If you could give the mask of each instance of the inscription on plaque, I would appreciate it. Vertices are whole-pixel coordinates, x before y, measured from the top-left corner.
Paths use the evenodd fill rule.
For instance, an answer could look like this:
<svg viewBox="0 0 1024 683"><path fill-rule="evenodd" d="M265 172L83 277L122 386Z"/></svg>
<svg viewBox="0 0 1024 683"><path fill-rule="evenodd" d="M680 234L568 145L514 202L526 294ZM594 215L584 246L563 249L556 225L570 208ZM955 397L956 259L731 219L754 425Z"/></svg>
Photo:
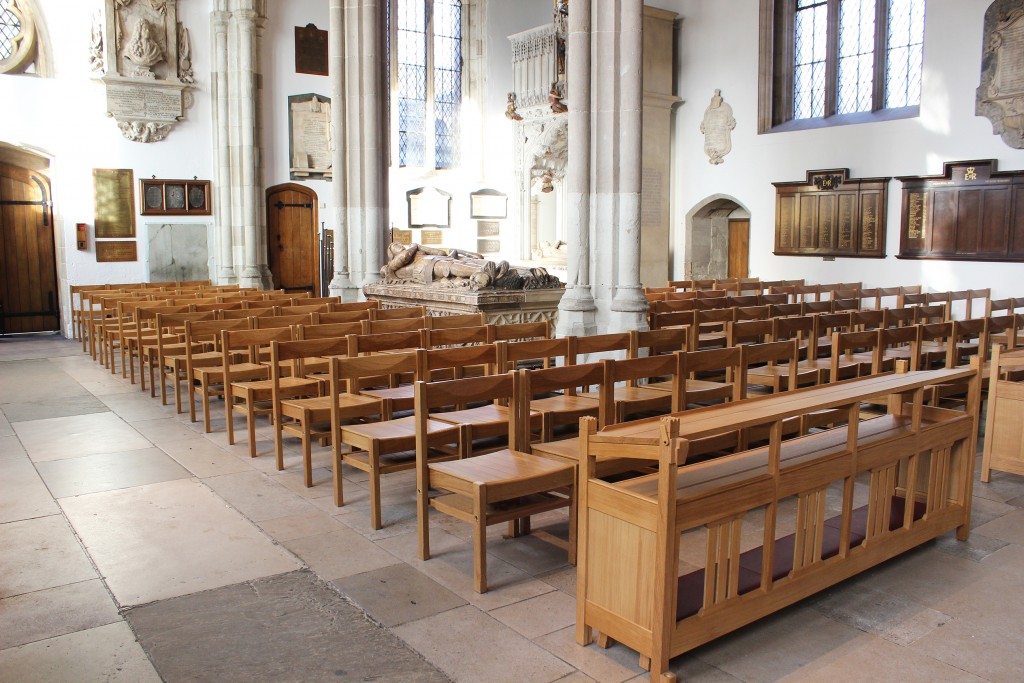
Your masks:
<svg viewBox="0 0 1024 683"><path fill-rule="evenodd" d="M94 218L95 238L135 237L133 178L133 171L129 169L93 169L95 214Z"/></svg>
<svg viewBox="0 0 1024 683"><path fill-rule="evenodd" d="M839 196L838 237L838 248L847 250L853 248L853 220L855 196L847 194Z"/></svg>
<svg viewBox="0 0 1024 683"><path fill-rule="evenodd" d="M439 230L422 230L421 235L421 243L425 245L441 245L443 241L443 231Z"/></svg>
<svg viewBox="0 0 1024 683"><path fill-rule="evenodd" d="M500 232L500 225L498 221L478 221L477 226L477 233L478 237L497 237Z"/></svg>
<svg viewBox="0 0 1024 683"><path fill-rule="evenodd" d="M870 251L875 249L875 245L877 232L877 221L878 199L877 195L862 195L861 220L861 250Z"/></svg>
<svg viewBox="0 0 1024 683"><path fill-rule="evenodd" d="M477 244L478 248L477 251L482 254L492 254L500 251L500 240L492 239L478 239Z"/></svg>
<svg viewBox="0 0 1024 683"><path fill-rule="evenodd" d="M144 86L109 82L107 86L107 110L114 118L143 119L170 123L178 120L183 116L181 90L177 88L162 88L149 84Z"/></svg>
<svg viewBox="0 0 1024 683"><path fill-rule="evenodd" d="M927 209L926 200L926 193L922 192L909 192L908 197L907 222L908 220L907 238L911 240L921 240L925 239L926 232L926 213Z"/></svg>
<svg viewBox="0 0 1024 683"><path fill-rule="evenodd" d="M412 230L392 229L392 242L396 242L400 244L407 245L412 244Z"/></svg>
<svg viewBox="0 0 1024 683"><path fill-rule="evenodd" d="M799 247L807 249L814 249L817 245L815 239L816 197L802 197L800 207L800 240Z"/></svg>
<svg viewBox="0 0 1024 683"><path fill-rule="evenodd" d="M641 225L660 225L662 221L662 208L663 198L662 175L657 169L644 167L642 174L642 192L644 200L641 207Z"/></svg>
<svg viewBox="0 0 1024 683"><path fill-rule="evenodd" d="M96 241L96 258L97 262L132 262L137 261L137 243L134 241Z"/></svg>
<svg viewBox="0 0 1024 683"><path fill-rule="evenodd" d="M834 241L834 215L835 197L831 196L823 196L819 198L819 247L824 248L832 248Z"/></svg>
<svg viewBox="0 0 1024 683"><path fill-rule="evenodd" d="M331 103L329 98L315 94L289 96L289 119L290 177L294 180L330 177L332 162L332 144L330 123L331 115Z"/></svg>
<svg viewBox="0 0 1024 683"><path fill-rule="evenodd" d="M795 246L793 240L793 206L795 202L795 197L785 197L779 199L780 215L779 220L780 242L780 246L786 248L791 248Z"/></svg>

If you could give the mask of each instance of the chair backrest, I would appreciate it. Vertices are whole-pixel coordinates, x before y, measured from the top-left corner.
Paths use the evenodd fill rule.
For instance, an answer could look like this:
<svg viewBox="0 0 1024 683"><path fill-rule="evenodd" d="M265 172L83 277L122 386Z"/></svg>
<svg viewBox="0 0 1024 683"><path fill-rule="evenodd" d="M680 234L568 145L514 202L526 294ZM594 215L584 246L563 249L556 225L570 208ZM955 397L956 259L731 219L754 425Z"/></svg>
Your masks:
<svg viewBox="0 0 1024 683"><path fill-rule="evenodd" d="M379 308L379 301L375 300L366 300L368 301L347 302L337 303L332 306L331 313L338 313L362 311Z"/></svg>
<svg viewBox="0 0 1024 683"><path fill-rule="evenodd" d="M734 307L734 320L761 320L768 319L771 313L769 305L743 305Z"/></svg>
<svg viewBox="0 0 1024 683"><path fill-rule="evenodd" d="M276 421L280 420L280 383L285 374L285 368L293 377L303 377L307 374L305 368L306 362L323 358L335 359L346 356L349 350L349 344L346 338L337 337L309 340L280 341L276 340L270 342L271 373L274 417ZM338 402L332 401L332 418L334 417L333 410Z"/></svg>
<svg viewBox="0 0 1024 683"><path fill-rule="evenodd" d="M650 309L652 313L664 313L682 311L692 311L695 307L696 299L671 300L659 301L652 303Z"/></svg>
<svg viewBox="0 0 1024 683"><path fill-rule="evenodd" d="M498 373L518 369L518 363L531 361L540 362L543 368L548 368L554 365L553 361L558 358L562 358L564 366L570 364L572 341L576 337L564 337L560 338L527 340L517 341L503 341L497 342L498 352Z"/></svg>
<svg viewBox="0 0 1024 683"><path fill-rule="evenodd" d="M403 351L403 352L361 356L342 357L336 354L331 354L330 362L329 383L331 395L338 395L344 393L359 394L362 388L371 384L378 385L381 377L392 378L388 383L394 387L398 382L393 380L401 375L415 374L419 368L416 351ZM340 421L336 419L332 422L337 425Z"/></svg>
<svg viewBox="0 0 1024 683"><path fill-rule="evenodd" d="M741 395L745 397L749 386L748 377L749 370L754 367L786 365L786 379L785 386L779 386L783 391L797 389L797 371L799 359L799 345L796 339L787 340L748 344L741 347L742 365L742 374L738 383L740 388Z"/></svg>
<svg viewBox="0 0 1024 683"><path fill-rule="evenodd" d="M708 298L700 298L700 297L695 300L693 309L697 311L706 310L716 310L726 308L728 308L729 301L726 297Z"/></svg>
<svg viewBox="0 0 1024 683"><path fill-rule="evenodd" d="M722 383L722 388L728 391L720 397L729 402L743 399L744 389L740 381L743 373L743 364L742 347L725 347L686 352L683 360L685 372L689 380L697 380L710 374L714 376L714 381ZM703 390L698 388L691 389L689 381L684 386L684 391L680 404L684 406L699 402L695 397Z"/></svg>
<svg viewBox="0 0 1024 683"><path fill-rule="evenodd" d="M400 318L421 318L426 316L426 308L423 306L392 308L387 309L383 308L375 308L371 309L370 320L376 321L379 320L392 320Z"/></svg>
<svg viewBox="0 0 1024 683"><path fill-rule="evenodd" d="M910 326L916 324L917 313L913 307L906 307L904 308L882 308L883 314L883 327L899 327Z"/></svg>
<svg viewBox="0 0 1024 683"><path fill-rule="evenodd" d="M693 289L694 285L694 280L675 280L668 282L668 286L676 290L688 290Z"/></svg>
<svg viewBox="0 0 1024 683"><path fill-rule="evenodd" d="M446 348L417 349L417 369L416 376L418 380L430 381L435 378L435 371L444 370L453 372L446 372L445 376L451 375L455 378L461 378L465 367L483 367L485 375L495 374L495 369L498 364L498 352L495 344L481 344L473 346Z"/></svg>
<svg viewBox="0 0 1024 683"><path fill-rule="evenodd" d="M599 414L598 418L600 427L607 425L609 418L614 419L614 410L610 409L612 404L614 383L607 380L606 364L600 362L582 364L521 370L521 388L517 398L520 402L520 415L527 415L529 402L536 396L562 391L567 395L575 395L581 391L589 391L596 387L599 398Z"/></svg>
<svg viewBox="0 0 1024 683"><path fill-rule="evenodd" d="M685 352L680 351L675 353L643 357L634 357L623 360L605 359L601 361L606 367L606 382L612 389L617 382L625 382L630 386L637 386L641 380L656 378L663 380L667 377L672 384L672 392L671 412L679 412L685 405L682 401L686 376L685 359ZM615 411L610 411L609 420Z"/></svg>
<svg viewBox="0 0 1024 683"><path fill-rule="evenodd" d="M594 354L614 353L623 351L630 352L633 342L631 332L621 332L584 336L575 336L569 337L569 357L571 363L578 363L584 357Z"/></svg>
<svg viewBox="0 0 1024 683"><path fill-rule="evenodd" d="M483 325L435 329L424 329L424 348L434 348L450 346L459 346L494 343L494 325Z"/></svg>
<svg viewBox="0 0 1024 683"><path fill-rule="evenodd" d="M279 315L281 310L287 310L275 306L271 307L245 308L234 310L222 310L218 311L219 318L227 320L229 319L258 318L273 317Z"/></svg>
<svg viewBox="0 0 1024 683"><path fill-rule="evenodd" d="M823 301L803 301L801 308L801 315L807 315L819 313L823 313L827 314L833 312L833 306L834 302L830 300Z"/></svg>
<svg viewBox="0 0 1024 683"><path fill-rule="evenodd" d="M429 329L446 329L483 326L487 324L485 313L481 313L460 314L444 316L426 316L426 327Z"/></svg>
<svg viewBox="0 0 1024 683"><path fill-rule="evenodd" d="M998 341L1004 348L1012 349L1017 346L1019 336L1018 332L1021 325L1024 320L1024 316L1011 313L1002 315L993 315L988 317L988 330L990 341L996 341L997 334L999 337Z"/></svg>
<svg viewBox="0 0 1024 683"><path fill-rule="evenodd" d="M944 367L950 368L955 366L956 352L956 347L953 342L954 326L952 321L931 323L919 323L923 354L926 342L932 342L938 345L944 345L946 350L944 361ZM931 369L922 363L920 369L924 370Z"/></svg>
<svg viewBox="0 0 1024 683"><path fill-rule="evenodd" d="M678 291L671 293L667 293L663 300L670 301L675 301L696 300L699 294L695 291Z"/></svg>
<svg viewBox="0 0 1024 683"><path fill-rule="evenodd" d="M423 315L418 317L408 317L392 319L376 320L371 319L362 321L363 329L363 334L378 334L394 332L405 332L418 330L426 327L426 319Z"/></svg>
<svg viewBox="0 0 1024 683"><path fill-rule="evenodd" d="M346 310L317 313L313 313L313 324L325 324L358 322L362 320L368 320L370 315L368 307L363 309Z"/></svg>
<svg viewBox="0 0 1024 683"><path fill-rule="evenodd" d="M729 293L724 290L714 289L701 289L697 291L697 300L722 298L723 300L727 295Z"/></svg>
<svg viewBox="0 0 1024 683"><path fill-rule="evenodd" d="M256 363L262 349L270 347L273 342L289 342L294 340L294 328L286 327L282 328L258 329L226 329L221 331L221 343L222 363L225 374L225 387L231 383L232 351L247 350L250 361Z"/></svg>
<svg viewBox="0 0 1024 683"><path fill-rule="evenodd" d="M879 287L874 290L875 294L875 298L873 304L873 308L903 308L899 301L902 290L900 287Z"/></svg>
<svg viewBox="0 0 1024 683"><path fill-rule="evenodd" d="M819 286L817 285L799 285L792 288L792 294L796 300L801 302L820 301Z"/></svg>
<svg viewBox="0 0 1024 683"><path fill-rule="evenodd" d="M631 331L631 346L629 352L629 357L636 358L643 354L651 356L674 353L678 351L685 351L692 347L693 339L691 328L683 327L674 327L645 331Z"/></svg>
<svg viewBox="0 0 1024 683"><path fill-rule="evenodd" d="M314 324L304 324L296 326L296 339L317 339L335 337L346 337L351 334L360 334L362 327L360 321L316 324L314 315Z"/></svg>
<svg viewBox="0 0 1024 683"><path fill-rule="evenodd" d="M861 297L841 298L832 298L832 308L833 312L846 311L859 311L861 308Z"/></svg>
<svg viewBox="0 0 1024 683"><path fill-rule="evenodd" d="M860 331L877 329L884 325L885 314L883 310L871 309L866 310L856 310L850 312L852 325L854 329Z"/></svg>
<svg viewBox="0 0 1024 683"><path fill-rule="evenodd" d="M775 328L774 321L770 319L763 320L742 320L729 323L727 329L727 346L736 346L742 344L750 344L763 343L771 340Z"/></svg>
<svg viewBox="0 0 1024 683"><path fill-rule="evenodd" d="M968 289L967 312L966 318L974 317L980 313L979 308L983 310L987 311L988 303L991 296L991 288L983 288L979 289ZM985 316L989 315L986 311Z"/></svg>
<svg viewBox="0 0 1024 683"><path fill-rule="evenodd" d="M373 334L352 334L348 336L350 356L416 349L424 346L423 332L419 330L414 331Z"/></svg>
<svg viewBox="0 0 1024 683"><path fill-rule="evenodd" d="M953 340L953 346L958 346L953 362L957 365L969 364L969 357L976 354L980 356L983 363L987 357L987 348L989 341L989 334L988 317L954 321Z"/></svg>
<svg viewBox="0 0 1024 683"><path fill-rule="evenodd" d="M872 373L876 374L884 371L885 355L887 351L902 348L907 349L910 365L909 370L914 371L920 369L921 359L921 327L916 325L896 327L882 327L875 331L878 337L872 364Z"/></svg>
<svg viewBox="0 0 1024 683"><path fill-rule="evenodd" d="M274 316L251 316L253 328L259 329L289 327L295 325L308 325L312 324L312 314L308 313L300 314L292 314L290 313L294 308L281 309L289 314Z"/></svg>
<svg viewBox="0 0 1024 683"><path fill-rule="evenodd" d="M943 322L949 320L949 307L948 303L933 303L929 304L923 304L916 306L917 319L917 323L924 323Z"/></svg>
<svg viewBox="0 0 1024 683"><path fill-rule="evenodd" d="M782 293L770 293L768 294L760 294L758 300L761 305L789 305L789 298L788 294Z"/></svg>
<svg viewBox="0 0 1024 683"><path fill-rule="evenodd" d="M551 323L547 320L539 322L503 324L495 325L495 341L506 341L526 339L538 339L549 338L552 336Z"/></svg>
<svg viewBox="0 0 1024 683"><path fill-rule="evenodd" d="M679 311L663 313L656 313L650 316L650 328L655 329L685 326L693 326L695 318L695 311Z"/></svg>
<svg viewBox="0 0 1024 683"><path fill-rule="evenodd" d="M526 420L520 419L519 402L515 400L519 388L520 376L516 371L504 374L431 382L417 381L414 390L414 404L416 433L417 466L426 467L428 423L431 410L448 406L459 407L467 403L486 402L507 402L508 434L510 448L522 451L522 444L528 444ZM470 449L469 444L463 444L464 448Z"/></svg>
<svg viewBox="0 0 1024 683"><path fill-rule="evenodd" d="M849 361L855 352L871 352L874 356L878 343L879 336L877 330L866 330L864 331L836 332L832 334L832 351L830 369L830 382L837 382L841 379L840 372L844 358ZM857 363L852 367L858 377L864 374L862 363ZM873 366L873 361L869 365Z"/></svg>
<svg viewBox="0 0 1024 683"><path fill-rule="evenodd" d="M799 316L803 316L803 304L797 302L795 303L786 303L770 304L770 317L774 318L778 317Z"/></svg>
<svg viewBox="0 0 1024 683"><path fill-rule="evenodd" d="M815 325L816 321L814 316L792 316L772 318L773 327L771 341L777 341L795 339L802 345L809 344L814 336Z"/></svg>

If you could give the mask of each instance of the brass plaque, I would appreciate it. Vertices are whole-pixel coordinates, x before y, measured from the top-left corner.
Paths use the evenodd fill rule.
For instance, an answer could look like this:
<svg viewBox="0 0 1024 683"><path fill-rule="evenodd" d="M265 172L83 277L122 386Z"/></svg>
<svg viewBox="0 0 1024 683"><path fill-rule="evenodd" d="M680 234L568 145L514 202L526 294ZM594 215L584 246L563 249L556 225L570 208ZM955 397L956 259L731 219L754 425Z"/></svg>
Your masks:
<svg viewBox="0 0 1024 683"><path fill-rule="evenodd" d="M422 230L421 235L421 242L425 245L441 245L443 241L443 231L439 230Z"/></svg>
<svg viewBox="0 0 1024 683"><path fill-rule="evenodd" d="M392 229L392 241L405 245L409 245L413 243L411 230Z"/></svg>
<svg viewBox="0 0 1024 683"><path fill-rule="evenodd" d="M135 237L134 206L134 190L133 171L129 169L93 169L95 213L94 219L95 237L99 239Z"/></svg>
<svg viewBox="0 0 1024 683"><path fill-rule="evenodd" d="M477 252L483 254L490 254L500 252L500 240L494 239L477 239Z"/></svg>
<svg viewBox="0 0 1024 683"><path fill-rule="evenodd" d="M328 76L328 32L317 28L314 24L310 23L303 27L295 27L295 71L299 73Z"/></svg>
<svg viewBox="0 0 1024 683"><path fill-rule="evenodd" d="M876 249L878 201L879 199L878 194L866 194L861 196L861 249L865 251L872 251Z"/></svg>
<svg viewBox="0 0 1024 683"><path fill-rule="evenodd" d="M96 258L97 262L132 262L137 261L137 243L134 241L106 241L104 242L96 241Z"/></svg>

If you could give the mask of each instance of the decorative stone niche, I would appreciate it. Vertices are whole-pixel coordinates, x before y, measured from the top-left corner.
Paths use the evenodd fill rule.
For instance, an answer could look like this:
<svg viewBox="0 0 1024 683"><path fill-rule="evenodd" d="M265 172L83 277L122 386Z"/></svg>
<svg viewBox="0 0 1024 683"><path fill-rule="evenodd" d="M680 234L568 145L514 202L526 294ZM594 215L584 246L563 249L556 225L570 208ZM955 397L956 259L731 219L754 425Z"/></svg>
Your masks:
<svg viewBox="0 0 1024 683"><path fill-rule="evenodd" d="M176 18L176 0L104 0L104 13L95 18L89 53L90 64L98 79L106 88L107 115L114 118L123 135L131 141L147 143L163 140L192 103L190 89L194 84L189 32Z"/></svg>

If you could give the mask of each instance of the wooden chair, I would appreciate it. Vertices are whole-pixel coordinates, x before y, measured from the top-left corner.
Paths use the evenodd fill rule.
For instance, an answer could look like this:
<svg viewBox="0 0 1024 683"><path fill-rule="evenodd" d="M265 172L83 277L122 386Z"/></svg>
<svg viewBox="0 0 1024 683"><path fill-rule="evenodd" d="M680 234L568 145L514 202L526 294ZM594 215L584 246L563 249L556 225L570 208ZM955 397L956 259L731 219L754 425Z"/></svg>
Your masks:
<svg viewBox="0 0 1024 683"><path fill-rule="evenodd" d="M204 430L207 434L212 431L210 402L212 397L223 397L226 372L232 371L239 377L256 377L267 370L258 360L244 356L227 357L218 349L208 353L196 353L194 343L212 337L215 347L218 347L223 331L252 329L252 318L244 320L187 321L185 327L185 356L189 406L191 421L196 422L196 412L195 401L198 396L202 406ZM225 357L229 362L230 368L224 365Z"/></svg>
<svg viewBox="0 0 1024 683"><path fill-rule="evenodd" d="M790 303L770 304L770 317L774 318L781 317L799 316L803 315L803 304L796 302L798 303Z"/></svg>
<svg viewBox="0 0 1024 683"><path fill-rule="evenodd" d="M696 328L691 348L695 349L715 347L724 345L726 341L726 334L725 329L728 323L734 321L736 312L734 308L723 308L723 309L704 311L696 311L694 320Z"/></svg>
<svg viewBox="0 0 1024 683"><path fill-rule="evenodd" d="M216 319L216 312L210 312L157 314L156 323L158 329L162 331L181 331L181 341L176 343L171 338L164 334L157 335L156 364L150 364L151 387L157 387L157 380L153 373L154 368L159 376L159 392L162 406L167 404L167 381L170 380L174 389L175 407L177 415L182 413L181 382L189 380L186 371L186 345L193 345L192 353L213 353L212 336L206 340L188 340L185 336L185 326L190 321L211 321Z"/></svg>
<svg viewBox="0 0 1024 683"><path fill-rule="evenodd" d="M916 306L915 310L917 314L916 323L920 324L924 323L943 322L950 320L948 303L923 303Z"/></svg>
<svg viewBox="0 0 1024 683"><path fill-rule="evenodd" d="M870 309L868 310L850 310L852 331L862 331L875 330L883 326L885 321L885 310Z"/></svg>
<svg viewBox="0 0 1024 683"><path fill-rule="evenodd" d="M443 447L458 438L459 427L435 420L425 414L392 419L388 400L362 396L358 385L366 378L413 372L419 363L413 351L369 356L331 359L330 391L333 396L349 396L374 400L382 418L375 422L352 422L359 414L350 414L344 401L332 400L331 421L335 505L344 506L343 462L369 474L371 526L375 529L382 528L380 481L381 475L416 468L416 461L405 455L417 448L417 425L425 429L424 441L431 447ZM453 459L459 457L456 451L450 449L438 455L436 459Z"/></svg>
<svg viewBox="0 0 1024 683"><path fill-rule="evenodd" d="M882 327L877 330L878 338L875 357L873 362L872 373L876 374L893 369L895 361L907 361L910 371L915 371L920 368L921 360L921 328L915 325L899 327Z"/></svg>
<svg viewBox="0 0 1024 683"><path fill-rule="evenodd" d="M833 313L834 302L830 300L826 300L822 301L801 301L801 315L824 314L829 314Z"/></svg>
<svg viewBox="0 0 1024 683"><path fill-rule="evenodd" d="M921 358L920 369L927 370L936 367L953 367L955 363L955 345L951 346L954 333L954 327L952 321L933 323L920 323L920 346Z"/></svg>
<svg viewBox="0 0 1024 683"><path fill-rule="evenodd" d="M250 358L260 357L262 349L269 348L273 342L290 342L294 340L295 329L286 327L255 330L226 330L222 332L222 366L225 370L224 383L224 398L227 436L229 445L235 444L234 415L237 411L245 415L250 457L257 457L255 418L259 415L272 415L275 397L280 400L316 395L319 391L319 382L300 374L292 375L290 371L296 368L289 366L287 374L280 368L276 392L269 365L261 365L259 369L249 368L241 371L231 362L233 351L246 351Z"/></svg>
<svg viewBox="0 0 1024 683"><path fill-rule="evenodd" d="M479 594L487 591L486 527L494 524L524 520L517 525L520 530L529 530L529 518L533 515L573 505L574 468L570 465L526 453L518 448L524 442L515 398L518 388L517 372L509 374L432 383L416 382L416 436L417 510L420 560L430 560L429 524L428 515L429 507L472 524L474 531L474 588ZM432 428L431 409L462 402L485 401L507 400L510 404L504 429L509 435L509 448L483 455L450 462L430 461L431 449L437 444ZM471 437L461 428L448 436L464 455L471 449ZM430 488L446 491L444 495L428 497ZM570 547L575 545L575 538L569 538Z"/></svg>
<svg viewBox="0 0 1024 683"><path fill-rule="evenodd" d="M684 366L687 376L682 388L683 392L680 401L682 408L738 400L744 396L741 380L743 373L743 360L741 347L724 347L726 348L691 351L685 353Z"/></svg>
<svg viewBox="0 0 1024 683"><path fill-rule="evenodd" d="M639 413L655 413L662 414L682 410L685 405L681 402L685 389L686 376L683 351L677 353L640 357L634 357L624 360L606 359L602 362L608 363L606 383L612 387L609 398L604 398L601 392L589 392L581 395L585 398L591 398L596 402L605 400L609 403L608 411L616 423L624 421L628 415ZM615 387L618 382L626 382L625 386ZM651 383L645 385L641 381Z"/></svg>
<svg viewBox="0 0 1024 683"><path fill-rule="evenodd" d="M639 344L639 339L634 337L633 332L622 332L583 336L575 336L569 337L569 363L573 364L585 362L593 362L599 357L606 357L610 354L617 354L623 357L627 356L635 346Z"/></svg>
<svg viewBox="0 0 1024 683"><path fill-rule="evenodd" d="M495 341L505 341L535 339L543 339L552 337L552 329L550 321L544 321L540 322L503 324L495 326Z"/></svg>
<svg viewBox="0 0 1024 683"><path fill-rule="evenodd" d="M871 374L874 366L875 358L875 350L879 344L877 330L866 330L864 331L836 332L832 334L832 345L829 376L829 382L836 382L849 377L861 377Z"/></svg>
<svg viewBox="0 0 1024 683"><path fill-rule="evenodd" d="M134 385L135 363L134 357L138 359L140 388L146 390L146 376L148 371L150 378L151 396L155 396L154 388L152 382L156 362L157 336L166 334L165 341L169 343L176 343L180 341L180 333L162 330L157 325L157 315L161 313L165 314L174 313L186 313L191 311L191 305L186 304L164 306L140 307L137 314L138 322L135 336L128 341L128 361L130 365L131 380Z"/></svg>
<svg viewBox="0 0 1024 683"><path fill-rule="evenodd" d="M426 346L426 330L419 329L414 331L371 334L348 335L349 356L401 353L412 351ZM394 374L378 377L376 382L369 384L364 383L360 388L361 392L373 397L388 401L393 411L403 411L411 408L413 403L413 388L412 383L415 379L416 366L402 374Z"/></svg>
<svg viewBox="0 0 1024 683"><path fill-rule="evenodd" d="M417 317L408 317L391 319L375 320L366 320L362 321L362 325L363 329L362 334L368 335L373 334L381 334L397 332L409 332L427 328L427 319L422 316Z"/></svg>
<svg viewBox="0 0 1024 683"><path fill-rule="evenodd" d="M815 331L814 356L808 350L808 365L813 365L810 360L831 356L831 341L833 332L842 332L853 331L852 317L850 312L842 312L838 313L823 313L815 316L816 327ZM822 367L827 369L830 365L826 363Z"/></svg>
<svg viewBox="0 0 1024 683"><path fill-rule="evenodd" d="M313 313L313 324L351 323L369 319L369 308L363 309L334 311L323 313Z"/></svg>
<svg viewBox="0 0 1024 683"><path fill-rule="evenodd" d="M284 469L284 453L283 438L286 433L298 437L301 441L304 486L313 487L312 466L312 441L316 438L327 438L333 435L333 420L383 416L382 400L342 390L335 394L332 383L329 395L324 395L320 383L293 390L288 386L287 377L306 377L306 363L346 355L351 349L347 338L337 338L271 342L272 408L276 465L279 471Z"/></svg>
<svg viewBox="0 0 1024 683"><path fill-rule="evenodd" d="M751 387L765 387L767 391L761 393L779 393L780 391L796 389L799 383L799 344L797 339L746 344L742 350L743 379L740 384L744 396L750 396ZM813 373L805 370L805 379Z"/></svg>
<svg viewBox="0 0 1024 683"><path fill-rule="evenodd" d="M580 418L587 415L597 417L601 426L609 423L608 411L613 397L609 390L611 386L607 380L606 365L599 363L565 365L561 367L546 367L523 371L521 390L528 405L521 408L521 414L539 414L541 421L539 437L540 442L554 441L556 426L578 424ZM590 391L596 386L599 399L581 395Z"/></svg>
<svg viewBox="0 0 1024 683"><path fill-rule="evenodd" d="M916 325L917 313L912 306L905 308L883 308L883 318L882 327L899 327Z"/></svg>

